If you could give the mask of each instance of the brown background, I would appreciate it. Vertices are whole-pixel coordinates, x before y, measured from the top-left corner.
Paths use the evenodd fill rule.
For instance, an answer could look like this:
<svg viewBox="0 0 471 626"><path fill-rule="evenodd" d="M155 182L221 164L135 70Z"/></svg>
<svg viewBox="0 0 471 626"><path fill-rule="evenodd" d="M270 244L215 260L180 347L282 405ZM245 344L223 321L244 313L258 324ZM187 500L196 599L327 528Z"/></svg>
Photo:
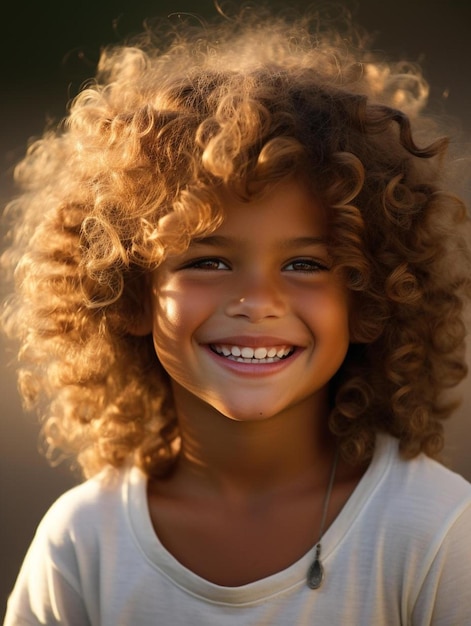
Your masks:
<svg viewBox="0 0 471 626"><path fill-rule="evenodd" d="M11 167L22 155L28 138L40 133L48 119L59 119L64 114L66 101L76 93L82 81L92 75L100 44L116 42L131 32L138 31L145 16L165 16L178 10L196 13L203 16L214 14L212 0L182 0L166 1L84 0L73 3L66 0L35 2L28 0L4 8L0 30L0 111L0 199L2 204L12 194ZM449 116L456 126L456 142L469 143L471 128L471 39L469 32L471 21L471 2L467 0L357 0L344 0L343 5L351 8L358 22L376 34L375 46L394 58L402 56L421 63L432 86L431 105L433 110ZM52 501L75 481L65 468L51 469L37 451L37 428L34 417L23 413L17 396L14 372L15 350L0 339L0 616L23 556L38 522ZM462 384L463 405L448 426L448 454L450 466L471 480L471 471L469 406L471 401L471 383ZM305 2L290 0L289 5L303 7Z"/></svg>

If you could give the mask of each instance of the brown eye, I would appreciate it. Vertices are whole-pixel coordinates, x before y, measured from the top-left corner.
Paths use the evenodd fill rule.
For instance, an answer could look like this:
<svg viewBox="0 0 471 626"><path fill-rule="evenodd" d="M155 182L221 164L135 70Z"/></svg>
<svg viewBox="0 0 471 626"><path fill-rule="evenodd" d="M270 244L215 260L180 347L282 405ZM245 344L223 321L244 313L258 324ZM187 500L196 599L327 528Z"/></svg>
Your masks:
<svg viewBox="0 0 471 626"><path fill-rule="evenodd" d="M229 268L227 263L218 258L204 258L200 259L196 259L192 261L185 265L185 269L195 269L219 271L220 270L228 270Z"/></svg>
<svg viewBox="0 0 471 626"><path fill-rule="evenodd" d="M284 266L283 271L291 271L305 273L315 273L321 271L325 271L329 269L325 264L315 259L305 259L301 258L292 261Z"/></svg>

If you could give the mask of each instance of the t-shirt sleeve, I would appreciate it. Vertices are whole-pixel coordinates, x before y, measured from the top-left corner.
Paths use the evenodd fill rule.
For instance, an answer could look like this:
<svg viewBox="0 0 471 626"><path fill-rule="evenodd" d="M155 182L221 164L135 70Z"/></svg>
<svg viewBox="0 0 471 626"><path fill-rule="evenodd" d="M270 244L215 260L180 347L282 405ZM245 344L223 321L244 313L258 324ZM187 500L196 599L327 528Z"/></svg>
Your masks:
<svg viewBox="0 0 471 626"><path fill-rule="evenodd" d="M450 524L445 534L438 540L436 545L431 545L427 562L425 563L423 575L417 582L419 588L411 622L413 626L446 626L471 624L471 503L468 503Z"/></svg>
<svg viewBox="0 0 471 626"><path fill-rule="evenodd" d="M73 539L63 526L55 524L55 515L50 511L41 523L25 558L15 585L8 602L4 626L35 625L88 626L90 622L81 591Z"/></svg>

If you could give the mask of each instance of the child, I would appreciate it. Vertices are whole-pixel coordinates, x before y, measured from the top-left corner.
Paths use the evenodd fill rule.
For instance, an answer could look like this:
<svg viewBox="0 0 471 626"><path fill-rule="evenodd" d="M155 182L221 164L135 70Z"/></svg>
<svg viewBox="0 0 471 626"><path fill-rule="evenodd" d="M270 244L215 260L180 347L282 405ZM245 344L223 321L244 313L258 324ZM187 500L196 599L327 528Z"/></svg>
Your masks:
<svg viewBox="0 0 471 626"><path fill-rule="evenodd" d="M3 261L15 269L17 292L4 309L4 328L21 342L20 389L29 406L40 407L48 448L76 456L88 480L58 499L40 524L9 601L6 624L131 625L339 624L463 625L471 622L471 485L436 462L443 444L442 422L454 407L444 394L465 376L463 308L471 289L465 206L446 188L446 139L428 140L432 125L422 114L428 87L415 70L376 61L346 36L266 17L215 28L205 27L158 46L150 40L104 51L96 80L75 99L64 127L35 143L16 171L24 192L11 206L16 222L12 243Z"/></svg>

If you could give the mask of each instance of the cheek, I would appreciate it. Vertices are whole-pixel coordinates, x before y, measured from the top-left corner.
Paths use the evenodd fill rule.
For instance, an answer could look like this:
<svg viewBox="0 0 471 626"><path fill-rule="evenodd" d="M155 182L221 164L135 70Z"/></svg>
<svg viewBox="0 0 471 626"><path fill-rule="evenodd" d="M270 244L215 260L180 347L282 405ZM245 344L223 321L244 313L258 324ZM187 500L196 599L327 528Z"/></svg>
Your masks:
<svg viewBox="0 0 471 626"><path fill-rule="evenodd" d="M170 327L177 327L181 318L181 313L178 301L174 298L165 297L165 295L158 298L157 306L154 314L158 323L159 324Z"/></svg>
<svg viewBox="0 0 471 626"><path fill-rule="evenodd" d="M180 314L178 304L178 300L173 294L177 293L165 281L159 280L157 275L152 290L152 298L153 340L156 353L163 367L170 373L168 364L174 361L173 356L176 352L175 341L178 336L178 331Z"/></svg>
<svg viewBox="0 0 471 626"><path fill-rule="evenodd" d="M165 359L165 351L174 354L181 354L191 345L196 331L208 316L208 299L190 289L177 285L170 288L163 286L158 293L154 292L153 305L153 325L154 345L161 361Z"/></svg>
<svg viewBox="0 0 471 626"><path fill-rule="evenodd" d="M159 298L154 302L153 311L153 341L156 354L162 366L170 376L172 378L178 377L178 373L181 368L181 360L178 356L182 354L181 338L181 333L180 324L181 314L174 299Z"/></svg>
<svg viewBox="0 0 471 626"><path fill-rule="evenodd" d="M326 328L334 343L337 341L339 345L349 344L350 340L349 308L346 299L341 299L335 302L327 309L325 317Z"/></svg>
<svg viewBox="0 0 471 626"><path fill-rule="evenodd" d="M332 292L324 295L329 297L318 297L312 298L307 308L309 310L307 323L310 328L312 334L316 345L324 350L323 354L325 358L334 362L343 361L350 343L350 327L348 299L346 295L341 291L336 290Z"/></svg>
<svg viewBox="0 0 471 626"><path fill-rule="evenodd" d="M313 289L304 296L303 310L307 311L312 321L312 324L319 325L326 331L330 329L334 330L349 326L349 301L348 294L342 289L336 286L330 286L325 289Z"/></svg>
<svg viewBox="0 0 471 626"><path fill-rule="evenodd" d="M172 335L175 329L178 328L182 315L182 307L185 301L182 297L182 290L177 281L173 280L169 280L164 276L157 274L152 291L152 309L154 334L163 332L165 336Z"/></svg>

